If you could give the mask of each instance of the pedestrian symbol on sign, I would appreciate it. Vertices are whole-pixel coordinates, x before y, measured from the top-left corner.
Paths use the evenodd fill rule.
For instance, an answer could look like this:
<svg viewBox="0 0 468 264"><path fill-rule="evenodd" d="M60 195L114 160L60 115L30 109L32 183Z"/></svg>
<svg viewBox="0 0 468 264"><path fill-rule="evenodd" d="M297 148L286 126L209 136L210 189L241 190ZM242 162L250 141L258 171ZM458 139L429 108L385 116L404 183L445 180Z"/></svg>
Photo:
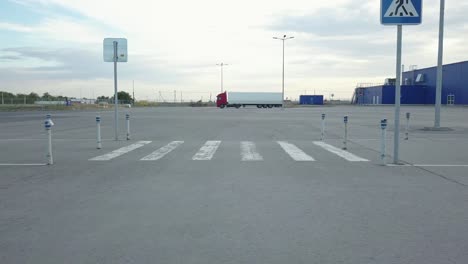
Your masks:
<svg viewBox="0 0 468 264"><path fill-rule="evenodd" d="M392 3L386 12L384 16L385 17L419 17L419 15L411 0L393 0Z"/></svg>

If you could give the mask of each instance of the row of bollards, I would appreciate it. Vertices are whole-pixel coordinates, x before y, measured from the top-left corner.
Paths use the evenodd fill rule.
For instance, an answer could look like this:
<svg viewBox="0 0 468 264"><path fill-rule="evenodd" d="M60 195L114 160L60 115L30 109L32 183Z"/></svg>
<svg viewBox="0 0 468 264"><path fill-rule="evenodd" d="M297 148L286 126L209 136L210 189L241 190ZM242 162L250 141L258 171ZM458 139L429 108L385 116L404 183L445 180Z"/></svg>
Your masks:
<svg viewBox="0 0 468 264"><path fill-rule="evenodd" d="M97 134L97 149L101 149L102 148L101 129L101 118L100 116L96 116ZM131 139L130 134L130 114L127 113L126 116L126 140L130 140Z"/></svg>
<svg viewBox="0 0 468 264"><path fill-rule="evenodd" d="M50 114L47 114L46 117L44 124L48 139L47 150L47 165L53 165L52 141L52 128L54 125ZM101 118L100 116L96 116L97 134L97 149L101 149L102 147L101 130ZM130 116L127 112L126 117L126 140L130 140Z"/></svg>
<svg viewBox="0 0 468 264"><path fill-rule="evenodd" d="M387 118L380 121L381 135L381 143L380 152L381 152L380 156L382 164L386 166L386 156L387 158L386 151L387 147L386 138L386 132L388 124ZM348 127L349 117L345 115L343 119L344 125L343 150L348 150ZM326 114L321 114L321 141L325 141L326 121L325 123ZM411 115L410 113L406 113L406 121L405 136L405 140L409 140L410 119Z"/></svg>
<svg viewBox="0 0 468 264"><path fill-rule="evenodd" d="M350 117L346 116L343 118L344 124L344 131L343 150L347 150L348 134L348 124L349 118ZM322 114L321 119L322 120L321 125L321 141L324 141L325 139L326 125L325 118L326 120L326 114Z"/></svg>

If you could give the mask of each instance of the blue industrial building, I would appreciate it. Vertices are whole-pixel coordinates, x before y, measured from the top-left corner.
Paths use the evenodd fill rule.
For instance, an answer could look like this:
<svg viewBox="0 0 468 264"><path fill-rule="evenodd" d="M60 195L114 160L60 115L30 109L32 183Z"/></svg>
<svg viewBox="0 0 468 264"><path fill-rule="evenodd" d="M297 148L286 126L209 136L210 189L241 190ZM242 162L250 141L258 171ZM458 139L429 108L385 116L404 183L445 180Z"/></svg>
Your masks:
<svg viewBox="0 0 468 264"><path fill-rule="evenodd" d="M300 98L300 105L323 105L324 103L324 96L322 95L301 95Z"/></svg>
<svg viewBox="0 0 468 264"><path fill-rule="evenodd" d="M435 104L437 73L437 67L432 67L423 69L415 70L404 72L402 77L403 83L401 87L401 104L426 104L431 105ZM451 105L468 105L468 61L456 63L443 66L443 77L442 104ZM395 85L388 83L384 85L360 88L356 88L353 97L352 102L356 104L395 104Z"/></svg>

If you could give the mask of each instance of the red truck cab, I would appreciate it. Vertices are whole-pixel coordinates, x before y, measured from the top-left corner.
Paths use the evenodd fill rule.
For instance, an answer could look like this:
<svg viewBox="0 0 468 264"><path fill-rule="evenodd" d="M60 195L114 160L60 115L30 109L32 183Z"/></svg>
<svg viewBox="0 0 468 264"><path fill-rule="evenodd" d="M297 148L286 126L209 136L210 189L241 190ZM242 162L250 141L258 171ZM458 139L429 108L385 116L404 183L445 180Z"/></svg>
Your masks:
<svg viewBox="0 0 468 264"><path fill-rule="evenodd" d="M228 105L227 97L227 93L225 91L224 93L218 94L217 97L216 103L217 107L222 108L223 108Z"/></svg>

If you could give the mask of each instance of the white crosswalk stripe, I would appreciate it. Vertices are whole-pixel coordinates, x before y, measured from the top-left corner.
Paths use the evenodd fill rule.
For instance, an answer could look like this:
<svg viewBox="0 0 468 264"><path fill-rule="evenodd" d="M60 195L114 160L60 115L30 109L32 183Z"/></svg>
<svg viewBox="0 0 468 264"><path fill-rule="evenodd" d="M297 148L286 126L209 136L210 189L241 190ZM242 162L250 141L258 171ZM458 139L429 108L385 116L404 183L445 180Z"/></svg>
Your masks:
<svg viewBox="0 0 468 264"><path fill-rule="evenodd" d="M168 154L172 151L176 149L176 148L184 143L184 141L173 141L167 145L157 150L141 159L141 160L146 161L153 161L158 160L162 158Z"/></svg>
<svg viewBox="0 0 468 264"><path fill-rule="evenodd" d="M257 152L255 143L248 141L245 141L241 142L241 155L242 161L262 161L263 159L263 157Z"/></svg>
<svg viewBox="0 0 468 264"><path fill-rule="evenodd" d="M123 147L102 155L89 159L89 161L109 161L152 143L152 141L138 141L136 143ZM313 141L313 143L321 149L329 152L349 162L369 162L369 160L321 141ZM313 157L295 145L287 141L276 141L284 152L290 156L292 160L302 162L312 162L316 161ZM240 141L240 153L241 161L265 161L263 155L259 153L256 143L252 141ZM223 141L206 141L202 147L192 156L192 160L197 161L208 161L213 159L219 148L222 142ZM152 152L151 152L139 160L143 161L156 161L162 159L185 143L184 141L173 141ZM229 148L230 144L227 144L228 148L222 150L227 151L236 151ZM277 151L280 151L278 147Z"/></svg>
<svg viewBox="0 0 468 264"><path fill-rule="evenodd" d="M314 141L313 143L318 146L319 146L328 151L348 161L355 162L368 162L369 160L362 158L344 150L340 149L328 144L321 141Z"/></svg>
<svg viewBox="0 0 468 264"><path fill-rule="evenodd" d="M219 147L221 143L221 141L207 141L204 146L202 146L200 150L193 156L192 160L200 160L198 161L205 160L211 160Z"/></svg>
<svg viewBox="0 0 468 264"><path fill-rule="evenodd" d="M118 149L104 155L98 156L88 160L92 161L108 161L120 156L137 149L142 147L152 142L153 141L138 141L137 143Z"/></svg>
<svg viewBox="0 0 468 264"><path fill-rule="evenodd" d="M276 142L282 147L282 148L293 160L298 161L314 161L316 160L312 157L308 155L296 146L293 144L287 142L281 141Z"/></svg>

